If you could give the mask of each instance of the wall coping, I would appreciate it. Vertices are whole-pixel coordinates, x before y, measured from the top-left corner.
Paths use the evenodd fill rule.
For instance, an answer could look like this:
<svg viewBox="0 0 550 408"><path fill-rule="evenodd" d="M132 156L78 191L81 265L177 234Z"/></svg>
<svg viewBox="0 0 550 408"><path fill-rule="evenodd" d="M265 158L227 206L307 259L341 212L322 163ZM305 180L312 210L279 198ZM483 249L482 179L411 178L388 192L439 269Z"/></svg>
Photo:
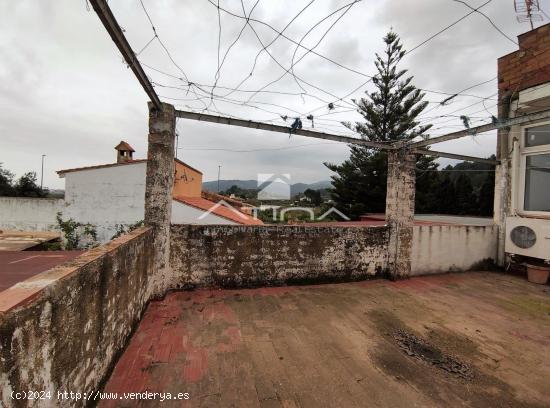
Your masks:
<svg viewBox="0 0 550 408"><path fill-rule="evenodd" d="M498 226L494 224L488 225L475 225L449 224L445 224L429 225L421 224L419 225L414 225L414 228L423 229L433 229L440 228L438 229L447 228L452 228L473 229L489 229L497 227Z"/></svg>
<svg viewBox="0 0 550 408"><path fill-rule="evenodd" d="M377 228L382 229L389 227L386 225L341 225L329 226L325 224L317 226L313 223L299 224L283 224L279 225L275 224L251 225L238 225L216 224L182 224L172 223L170 227L179 227L183 228L187 227L204 229L209 228L219 228L241 230L246 231L251 230L274 229L296 229L339 230L343 230L351 228L373 229Z"/></svg>
<svg viewBox="0 0 550 408"><path fill-rule="evenodd" d="M148 227L141 227L127 234L121 236L105 244L87 251L78 257L49 269L20 282L0 293L0 316L12 310L17 307L24 306L36 300L45 288L76 273L85 266L95 261L116 250L128 242L148 232L152 228Z"/></svg>

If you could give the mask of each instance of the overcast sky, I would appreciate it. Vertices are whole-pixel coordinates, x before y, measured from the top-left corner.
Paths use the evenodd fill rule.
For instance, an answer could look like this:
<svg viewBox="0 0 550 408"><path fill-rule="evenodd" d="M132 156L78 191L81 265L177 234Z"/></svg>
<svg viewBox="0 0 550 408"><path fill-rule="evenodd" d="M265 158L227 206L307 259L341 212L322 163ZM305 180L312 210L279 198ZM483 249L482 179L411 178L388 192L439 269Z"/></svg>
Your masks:
<svg viewBox="0 0 550 408"><path fill-rule="evenodd" d="M0 2L0 162L18 176L27 171L40 171L41 154L46 154L44 184L52 189L65 187L54 171L66 168L109 163L115 161L114 145L124 139L136 149L136 157L146 156L147 124L147 97L91 8L82 0L20 0ZM220 10L221 36L217 8L207 0L143 0L158 33L178 67L174 64L156 39L138 55L142 62L158 70L146 69L162 99L185 109L218 111L227 115L284 124L280 115L292 117L314 110L315 129L342 134L350 134L338 122L361 120L349 105L352 98L359 98L370 85L365 85L329 111L327 103L349 94L368 79L304 50L281 36L259 56L252 72L253 63L262 43L266 46L278 35L267 26L253 20L243 31L220 69L215 105L206 97L214 83L218 65L218 40L220 35L220 60L245 24L240 1L220 0L220 5L235 16ZM308 48L316 46L315 52L363 74L374 74L374 54L383 50L382 36L393 27L409 50L471 11L454 0L361 1L348 8L340 9L351 1L329 0L303 1L260 0L250 16L281 30L305 7L283 34ZM343 162L349 153L345 145L320 140L241 128L178 120L179 158L202 170L207 181L216 179L219 164L223 179L255 179L258 173L290 173L293 182L314 182L331 177L323 162ZM494 28L486 18L475 13L404 57L402 64L414 78L414 85L426 90L454 93L470 86L496 77L496 59L518 48ZM446 95L427 92L425 99L431 102L423 119L434 124L432 136L463 128L459 118L439 116L466 114L483 124L495 110L496 100L462 96L454 98L446 107L438 104ZM153 31L139 0L110 0L109 5L136 53L153 38ZM528 24L517 22L512 0L494 0L481 9L515 42L517 34L530 30ZM485 157L494 152L494 136L490 134L439 144L437 149ZM487 98L497 92L495 79L466 93ZM258 94L251 93L281 76L291 66L294 54L296 80L288 74ZM247 14L253 8L255 1L243 1ZM338 12L307 33L318 22L340 8ZM188 89L183 77L198 85ZM542 1L542 8L550 15L547 0ZM471 6L478 7L483 1L467 1ZM237 92L229 92L247 77ZM311 127L310 121L303 119L305 128ZM322 35L340 18L322 40ZM239 103L250 99L248 107Z"/></svg>

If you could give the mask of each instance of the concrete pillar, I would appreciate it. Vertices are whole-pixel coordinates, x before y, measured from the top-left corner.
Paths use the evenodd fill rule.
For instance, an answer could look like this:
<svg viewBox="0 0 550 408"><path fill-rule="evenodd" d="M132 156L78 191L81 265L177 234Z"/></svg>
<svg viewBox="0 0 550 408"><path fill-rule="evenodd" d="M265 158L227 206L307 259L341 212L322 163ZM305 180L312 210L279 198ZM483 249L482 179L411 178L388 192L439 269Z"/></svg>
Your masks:
<svg viewBox="0 0 550 408"><path fill-rule="evenodd" d="M152 227L154 232L154 276L150 276L149 289L150 295L154 297L162 296L169 280L170 270L169 258L170 254L170 230L172 198L172 193L174 181L175 163L174 165L175 131L176 118L174 106L162 103L162 111L157 110L149 101L149 126L145 202L145 224Z"/></svg>
<svg viewBox="0 0 550 408"><path fill-rule="evenodd" d="M386 221L390 229L388 253L388 270L390 279L400 279L409 277L411 272L411 261L415 200L415 176L416 156L404 150L392 151L391 149L388 153L388 169L386 207Z"/></svg>

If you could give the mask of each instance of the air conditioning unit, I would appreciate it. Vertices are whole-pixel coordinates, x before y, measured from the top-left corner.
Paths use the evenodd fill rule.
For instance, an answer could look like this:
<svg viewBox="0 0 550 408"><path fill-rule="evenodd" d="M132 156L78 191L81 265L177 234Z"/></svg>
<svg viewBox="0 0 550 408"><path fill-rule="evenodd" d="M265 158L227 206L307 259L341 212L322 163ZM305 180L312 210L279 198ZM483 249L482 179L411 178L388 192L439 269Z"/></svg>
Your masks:
<svg viewBox="0 0 550 408"><path fill-rule="evenodd" d="M506 235L505 250L507 253L527 256L546 260L550 259L550 220L518 217L507 217L506 224Z"/></svg>

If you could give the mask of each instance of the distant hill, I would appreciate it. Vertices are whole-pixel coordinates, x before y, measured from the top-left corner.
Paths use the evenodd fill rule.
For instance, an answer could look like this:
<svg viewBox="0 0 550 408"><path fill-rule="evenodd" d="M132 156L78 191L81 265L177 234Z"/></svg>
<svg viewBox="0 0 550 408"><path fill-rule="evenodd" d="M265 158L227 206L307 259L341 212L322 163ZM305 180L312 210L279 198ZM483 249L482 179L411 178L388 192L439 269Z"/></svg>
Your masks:
<svg viewBox="0 0 550 408"><path fill-rule="evenodd" d="M228 189L234 185L242 189L257 189L257 180L220 180L219 187L220 191L224 191ZM218 188L218 181L209 181L207 182L203 182L202 187L206 190L214 192L217 192Z"/></svg>
<svg viewBox="0 0 550 408"><path fill-rule="evenodd" d="M295 183L291 185L291 195L294 196L302 193L307 189L319 190L329 188L331 184L330 180L326 180L308 184L309 183ZM241 189L252 190L258 189L257 180L220 180L219 187L220 185L220 191L224 191L235 185ZM216 192L218 188L218 181L209 181L203 183L203 189ZM283 183L281 183L281 190L283 190Z"/></svg>

